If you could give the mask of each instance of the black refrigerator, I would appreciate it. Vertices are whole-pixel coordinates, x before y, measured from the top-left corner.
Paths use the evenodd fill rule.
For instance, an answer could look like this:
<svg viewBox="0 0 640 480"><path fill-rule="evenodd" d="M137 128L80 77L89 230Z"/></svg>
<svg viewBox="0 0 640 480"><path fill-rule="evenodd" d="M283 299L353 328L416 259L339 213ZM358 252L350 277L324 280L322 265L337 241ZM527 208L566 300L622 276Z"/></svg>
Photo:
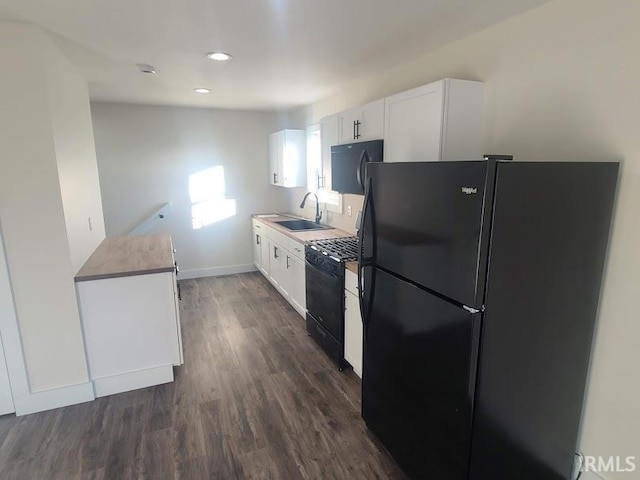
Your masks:
<svg viewBox="0 0 640 480"><path fill-rule="evenodd" d="M364 354L362 396L362 417L410 478L441 480L542 480L569 479L573 468L588 366L618 174L617 162L509 162L491 161L380 163L369 164L360 241L360 304L364 327Z"/></svg>

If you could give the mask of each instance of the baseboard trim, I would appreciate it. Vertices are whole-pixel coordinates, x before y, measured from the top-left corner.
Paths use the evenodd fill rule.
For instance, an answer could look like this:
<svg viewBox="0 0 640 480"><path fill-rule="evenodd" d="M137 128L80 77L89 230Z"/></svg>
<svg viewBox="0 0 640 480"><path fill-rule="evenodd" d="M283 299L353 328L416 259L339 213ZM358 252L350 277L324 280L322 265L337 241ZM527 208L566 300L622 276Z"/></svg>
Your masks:
<svg viewBox="0 0 640 480"><path fill-rule="evenodd" d="M292 307L296 310L303 319L306 319L306 310L303 310L293 303L291 302L289 302Z"/></svg>
<svg viewBox="0 0 640 480"><path fill-rule="evenodd" d="M84 383L66 387L36 392L23 396L15 402L16 412L16 416L25 415L59 408L81 403L92 401L95 399L93 387L92 383Z"/></svg>
<svg viewBox="0 0 640 480"><path fill-rule="evenodd" d="M174 382L173 365L165 365L148 369L140 370L117 375L93 379L93 384L96 398L130 391L171 382Z"/></svg>
<svg viewBox="0 0 640 480"><path fill-rule="evenodd" d="M244 273L253 272L257 270L254 264L245 264L243 265L238 265L206 268L200 269L180 270L178 278L179 280L184 279L189 279L207 277L211 277Z"/></svg>

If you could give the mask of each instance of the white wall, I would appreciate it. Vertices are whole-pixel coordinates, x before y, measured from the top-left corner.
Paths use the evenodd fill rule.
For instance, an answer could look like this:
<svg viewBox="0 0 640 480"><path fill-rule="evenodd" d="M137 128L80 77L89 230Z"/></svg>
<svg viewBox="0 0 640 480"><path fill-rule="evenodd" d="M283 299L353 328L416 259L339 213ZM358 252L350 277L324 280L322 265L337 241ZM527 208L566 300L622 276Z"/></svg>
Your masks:
<svg viewBox="0 0 640 480"><path fill-rule="evenodd" d="M5 242L6 257L20 333L13 340L21 343L28 376L27 395L53 390L57 399L52 407L65 404L61 388L89 384L73 278L77 265L101 239L99 230L92 235L81 236L75 232L76 215L95 214L99 228L100 207L94 195L87 194L84 187L95 188L95 176L67 172L70 163L82 165L84 172L95 171L95 157L84 156L84 150L90 150L89 128L81 122L90 120L86 109L73 110L87 103L86 89L70 91L65 84L78 85L77 75L40 28L0 22L0 63L4 72L0 77L0 143L2 147L0 185L0 220ZM63 192L69 201L86 203L82 208L63 204ZM62 187L58 171L58 150L61 154ZM34 408L47 408L46 400ZM77 188L85 193L74 193Z"/></svg>
<svg viewBox="0 0 640 480"><path fill-rule="evenodd" d="M640 136L638 132L640 105L640 56L637 49L640 44L640 3L636 0L557 0L374 78L357 82L339 94L310 106L307 117L308 123L346 108L445 77L485 81L485 126L484 145L486 153L514 154L517 160L621 160L622 164L619 195L590 376L580 447L589 455L634 455L640 464L639 434L640 430L640 377L637 371L640 364L640 326L636 304L640 279L640 222L637 215L640 202ZM638 478L628 474L611 474L610 479ZM297 196L293 193L290 208L295 208ZM338 225L346 223L343 217L332 222Z"/></svg>
<svg viewBox="0 0 640 480"><path fill-rule="evenodd" d="M163 203L171 201L172 211L151 231L171 234L176 249L182 277L224 273L253 269L250 227L250 214L264 212L283 212L288 210L288 194L284 188L268 186L267 135L283 127L283 119L272 113L98 103L92 103L92 110L107 236L127 234ZM227 196L237 201L237 212L235 216L197 230L192 229L189 189L189 176L204 169L219 165L224 166Z"/></svg>
<svg viewBox="0 0 640 480"><path fill-rule="evenodd" d="M78 271L105 236L105 232L94 140L87 84L80 75L53 44L46 44L46 70L48 102L50 110L59 180L72 265L74 273ZM89 226L89 218L91 218L91 230Z"/></svg>

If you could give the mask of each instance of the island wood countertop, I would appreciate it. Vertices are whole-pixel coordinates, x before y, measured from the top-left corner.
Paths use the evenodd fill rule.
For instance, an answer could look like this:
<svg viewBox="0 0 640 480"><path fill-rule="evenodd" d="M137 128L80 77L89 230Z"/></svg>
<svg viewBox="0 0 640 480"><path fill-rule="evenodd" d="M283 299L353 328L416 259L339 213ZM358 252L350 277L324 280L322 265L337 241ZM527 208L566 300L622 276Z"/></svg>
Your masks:
<svg viewBox="0 0 640 480"><path fill-rule="evenodd" d="M291 215L267 214L254 214L252 218L259 221L285 235L299 242L304 243L311 241L346 237L350 236L354 236L354 234L335 228L331 228L318 230L302 230L294 231L280 225L279 222L295 219L302 219L302 217L298 217Z"/></svg>
<svg viewBox="0 0 640 480"><path fill-rule="evenodd" d="M106 238L89 258L75 277L75 282L166 272L172 271L176 268L170 234L160 235L122 236Z"/></svg>

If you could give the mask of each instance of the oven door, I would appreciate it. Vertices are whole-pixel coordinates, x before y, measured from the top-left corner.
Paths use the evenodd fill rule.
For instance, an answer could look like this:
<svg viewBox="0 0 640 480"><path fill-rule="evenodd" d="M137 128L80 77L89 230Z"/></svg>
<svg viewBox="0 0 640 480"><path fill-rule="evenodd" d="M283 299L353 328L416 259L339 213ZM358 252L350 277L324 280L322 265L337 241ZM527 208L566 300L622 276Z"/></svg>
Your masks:
<svg viewBox="0 0 640 480"><path fill-rule="evenodd" d="M306 255L306 305L308 313L337 340L342 344L343 338L343 305L344 272L339 264L332 265L332 260L319 258L314 255Z"/></svg>

